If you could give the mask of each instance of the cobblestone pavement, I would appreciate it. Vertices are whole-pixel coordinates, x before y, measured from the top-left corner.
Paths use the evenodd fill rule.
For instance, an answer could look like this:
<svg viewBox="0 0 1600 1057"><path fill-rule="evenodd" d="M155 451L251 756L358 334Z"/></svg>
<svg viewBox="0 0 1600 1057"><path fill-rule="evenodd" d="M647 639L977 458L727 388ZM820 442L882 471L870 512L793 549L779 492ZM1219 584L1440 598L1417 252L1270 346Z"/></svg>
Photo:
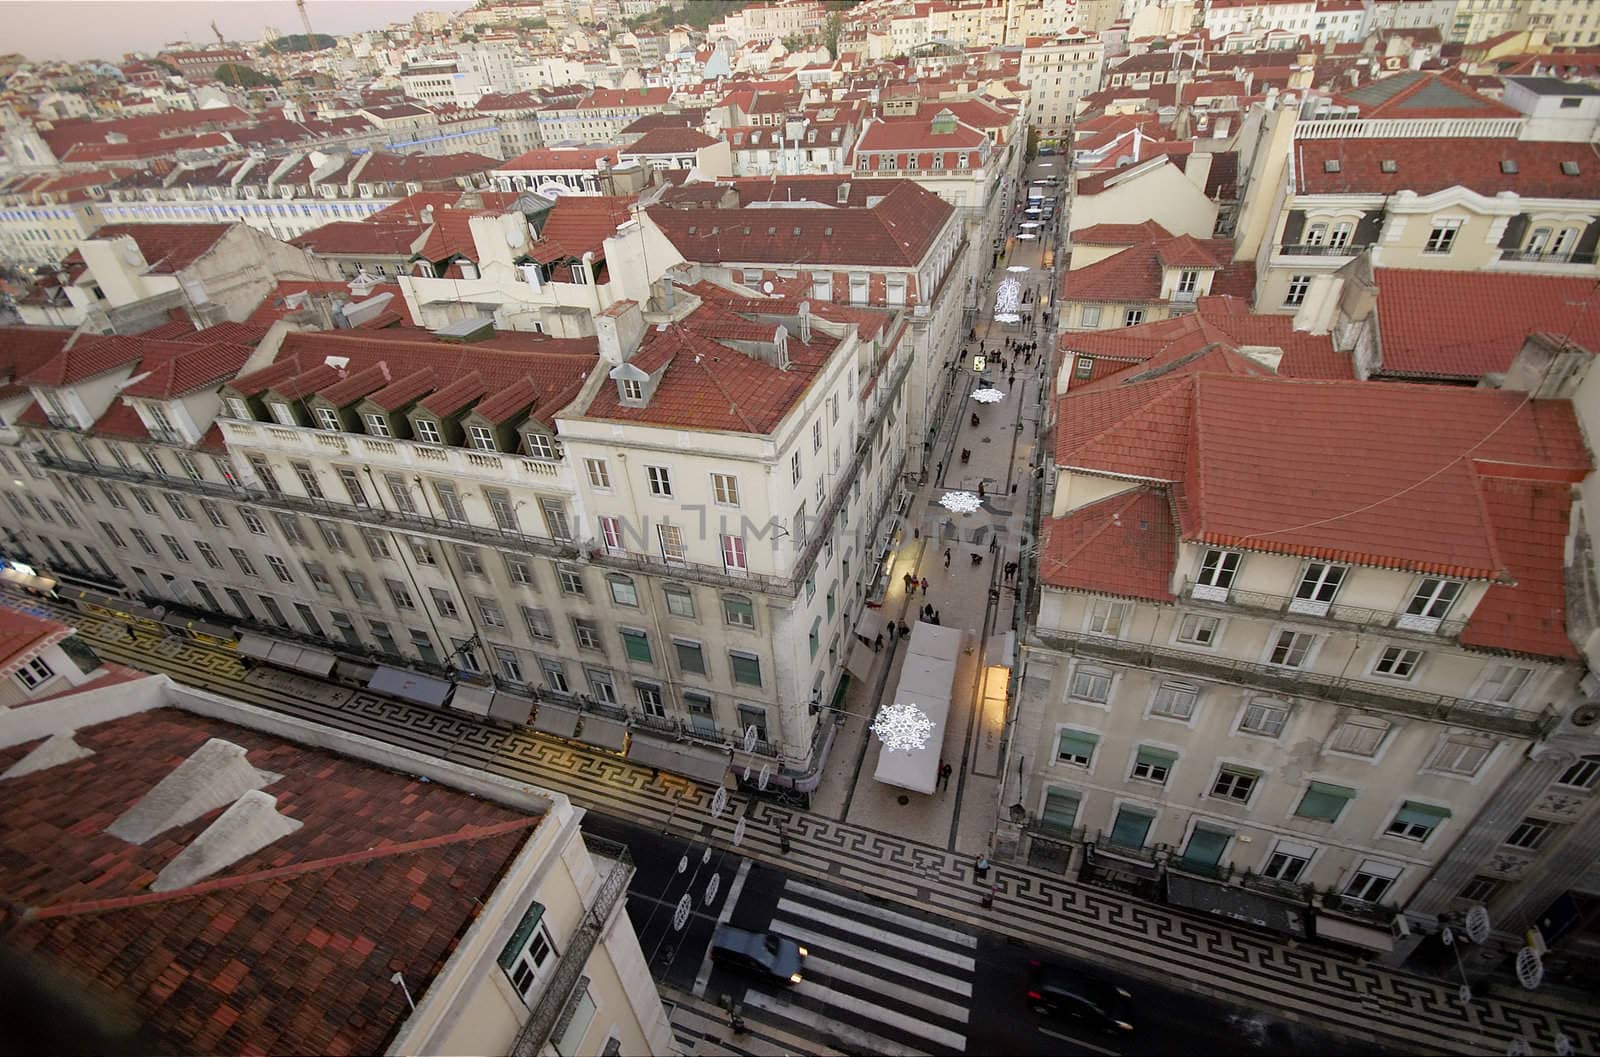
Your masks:
<svg viewBox="0 0 1600 1057"><path fill-rule="evenodd" d="M1451 986L1429 979L1373 967L1321 950L1293 945L1020 866L998 865L980 885L971 855L836 819L734 794L719 820L710 818L711 790L686 779L652 775L614 755L519 730L500 729L467 715L431 710L283 672L245 671L231 650L140 632L130 643L124 625L8 593L4 603L64 617L104 656L265 707L567 793L578 806L731 848L733 827L742 816L748 824L739 853L795 873L819 878L1022 940L1250 1006L1266 1006L1337 1033L1412 1052L1503 1053L1512 1038L1525 1038L1536 1052L1553 1053L1557 1036L1565 1034L1580 1054L1600 1051L1600 1018L1537 993L1481 997L1463 1006ZM990 883L996 888L992 908L980 902ZM778 827L786 829L791 850L780 851Z"/></svg>

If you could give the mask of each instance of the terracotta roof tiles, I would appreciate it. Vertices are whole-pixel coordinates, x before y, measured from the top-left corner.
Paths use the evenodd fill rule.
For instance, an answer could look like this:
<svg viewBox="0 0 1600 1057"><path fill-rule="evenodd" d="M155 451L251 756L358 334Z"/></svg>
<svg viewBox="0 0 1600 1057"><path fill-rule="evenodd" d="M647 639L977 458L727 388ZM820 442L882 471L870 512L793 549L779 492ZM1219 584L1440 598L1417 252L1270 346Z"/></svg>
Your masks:
<svg viewBox="0 0 1600 1057"><path fill-rule="evenodd" d="M1039 577L1045 586L1163 602L1171 601L1171 580L1178 552L1171 508L1165 494L1156 489L1136 488L1071 511L1066 517L1044 519L1040 532Z"/></svg>

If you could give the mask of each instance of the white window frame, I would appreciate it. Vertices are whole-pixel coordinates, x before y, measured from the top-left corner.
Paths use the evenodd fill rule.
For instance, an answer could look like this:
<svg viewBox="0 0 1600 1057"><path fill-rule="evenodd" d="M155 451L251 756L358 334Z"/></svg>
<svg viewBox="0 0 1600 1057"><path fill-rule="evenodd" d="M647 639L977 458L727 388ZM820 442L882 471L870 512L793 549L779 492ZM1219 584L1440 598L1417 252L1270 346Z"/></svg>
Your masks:
<svg viewBox="0 0 1600 1057"><path fill-rule="evenodd" d="M653 465L645 465L647 489L649 495L655 498L669 498L673 496L670 470L667 466Z"/></svg>
<svg viewBox="0 0 1600 1057"><path fill-rule="evenodd" d="M1110 669L1082 663L1075 665L1069 679L1068 696L1072 700L1090 703L1103 707L1109 704L1115 681L1115 673ZM1103 681L1103 696L1097 697L1092 695L1100 689L1100 681Z"/></svg>
<svg viewBox="0 0 1600 1057"><path fill-rule="evenodd" d="M1174 641L1207 649L1215 647L1222 637L1223 622L1222 618L1209 614L1197 613L1181 613L1175 625L1173 635Z"/></svg>
<svg viewBox="0 0 1600 1057"><path fill-rule="evenodd" d="M1290 628L1279 628L1276 633L1269 641L1267 650L1263 662L1276 667L1299 671L1308 669L1314 660L1321 637L1313 633Z"/></svg>
<svg viewBox="0 0 1600 1057"><path fill-rule="evenodd" d="M1236 725L1236 732L1247 735L1277 740L1288 727L1293 711L1289 703L1270 698L1251 698L1242 706ZM1275 724L1259 722L1268 718L1268 714L1275 714L1279 717L1276 723L1276 729L1270 729ZM1252 710L1256 710L1259 715L1259 721L1252 724Z"/></svg>
<svg viewBox="0 0 1600 1057"><path fill-rule="evenodd" d="M1389 722L1375 717L1357 715L1348 717L1330 732L1324 752L1366 759L1375 759L1380 755L1394 728Z"/></svg>
<svg viewBox="0 0 1600 1057"><path fill-rule="evenodd" d="M1405 607L1396 619L1396 626L1402 629L1429 633L1436 632L1465 591L1465 584L1461 581L1440 577L1423 577L1414 587Z"/></svg>
<svg viewBox="0 0 1600 1057"><path fill-rule="evenodd" d="M1123 628L1127 623L1132 608L1131 603L1105 599L1094 599L1086 616L1086 629L1089 634L1115 639L1120 638Z"/></svg>
<svg viewBox="0 0 1600 1057"><path fill-rule="evenodd" d="M1308 562L1304 567L1288 608L1291 613L1326 616L1349 573L1349 567L1327 562Z"/></svg>
<svg viewBox="0 0 1600 1057"><path fill-rule="evenodd" d="M1226 602L1232 584L1237 578L1242 559L1240 552L1217 548L1209 548L1201 555L1201 563L1191 590L1192 597L1209 601Z"/></svg>
<svg viewBox="0 0 1600 1057"><path fill-rule="evenodd" d="M1187 723L1191 721L1196 713L1201 690L1199 684L1180 680L1164 680L1157 686L1153 695L1149 711L1150 716L1163 718Z"/></svg>
<svg viewBox="0 0 1600 1057"><path fill-rule="evenodd" d="M1381 645L1373 662L1370 674L1376 677L1401 681L1409 680L1415 674L1425 655L1423 651L1414 647L1395 645Z"/></svg>

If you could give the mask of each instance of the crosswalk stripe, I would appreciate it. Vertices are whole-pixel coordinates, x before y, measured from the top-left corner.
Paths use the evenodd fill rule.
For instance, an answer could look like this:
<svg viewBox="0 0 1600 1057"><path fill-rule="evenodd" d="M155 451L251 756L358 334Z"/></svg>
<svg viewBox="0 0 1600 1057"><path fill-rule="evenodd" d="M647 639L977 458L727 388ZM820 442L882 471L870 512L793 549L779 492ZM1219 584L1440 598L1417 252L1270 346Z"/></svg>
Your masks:
<svg viewBox="0 0 1600 1057"><path fill-rule="evenodd" d="M778 914L786 914L793 920L831 926L847 933L885 943L968 972L974 969L975 961L972 957L951 952L943 948L882 929L836 914L807 906L788 899L779 899Z"/></svg>
<svg viewBox="0 0 1600 1057"><path fill-rule="evenodd" d="M933 997L924 992L885 980L880 977L812 955L806 959L803 973L809 980L815 973L829 980L852 984L917 1007L929 1013L963 1024L968 1023L969 1011L966 1006Z"/></svg>
<svg viewBox="0 0 1600 1057"><path fill-rule="evenodd" d="M771 1013L818 1033L822 1037L836 1040L855 1053L884 1055L888 1057L921 1057L921 1052L901 1043L889 1040L842 1022L835 1018L807 1009L751 988L742 999L743 1005Z"/></svg>
<svg viewBox="0 0 1600 1057"><path fill-rule="evenodd" d="M803 981L792 986L797 994L824 1003L837 1009L843 1009L939 1045L964 1051L966 1041L965 1036L945 1028L930 1024L902 1012L869 1002L852 994L844 993L811 981Z"/></svg>
<svg viewBox="0 0 1600 1057"><path fill-rule="evenodd" d="M873 919L891 922L974 950L977 945L976 937L966 932L930 923L914 917L889 910L870 902L838 894L822 888L789 878L785 882L785 890L794 892L847 909L855 909Z"/></svg>
<svg viewBox="0 0 1600 1057"><path fill-rule="evenodd" d="M782 932L811 949L849 956L959 995L970 998L972 993L970 982L931 971L921 966L899 960L860 946L822 935L806 928L803 923L786 919L774 919L774 923Z"/></svg>

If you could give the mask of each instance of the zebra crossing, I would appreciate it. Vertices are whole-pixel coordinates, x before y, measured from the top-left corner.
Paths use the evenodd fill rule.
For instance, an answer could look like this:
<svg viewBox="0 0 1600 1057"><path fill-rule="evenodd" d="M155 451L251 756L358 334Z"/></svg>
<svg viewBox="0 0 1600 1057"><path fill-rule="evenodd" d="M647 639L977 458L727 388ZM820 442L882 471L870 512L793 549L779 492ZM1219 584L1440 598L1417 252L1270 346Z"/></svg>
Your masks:
<svg viewBox="0 0 1600 1057"><path fill-rule="evenodd" d="M749 989L744 998L745 1007L760 1011L763 1019L779 1018L846 1051L895 1055L963 1053L973 988L977 939L967 932L888 909L870 901L834 892L791 877L786 878L769 929L797 940L808 952L802 982L787 988Z"/></svg>

